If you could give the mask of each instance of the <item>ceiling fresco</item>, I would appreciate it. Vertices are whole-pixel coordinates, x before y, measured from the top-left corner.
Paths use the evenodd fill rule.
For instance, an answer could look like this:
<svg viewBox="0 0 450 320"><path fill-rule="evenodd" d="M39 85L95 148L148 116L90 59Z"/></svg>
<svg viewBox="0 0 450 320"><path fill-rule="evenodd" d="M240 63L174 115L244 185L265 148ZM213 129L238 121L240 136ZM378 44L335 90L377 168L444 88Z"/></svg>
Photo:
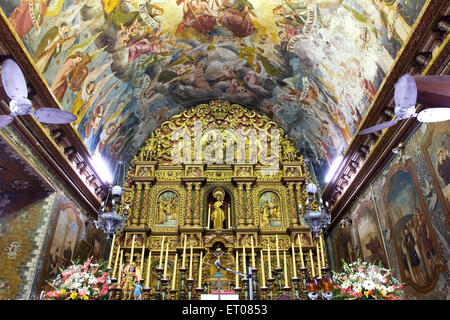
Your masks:
<svg viewBox="0 0 450 320"><path fill-rule="evenodd" d="M98 153L113 162L120 158L129 162L147 138L161 123L183 110L212 99L223 99L246 106L270 117L292 138L303 155L309 157L321 182L334 158L345 151L402 46L407 40L426 0L134 0L36 0L32 1L2 0L0 5L53 92L65 110L73 112L78 118L73 124L92 155Z"/></svg>

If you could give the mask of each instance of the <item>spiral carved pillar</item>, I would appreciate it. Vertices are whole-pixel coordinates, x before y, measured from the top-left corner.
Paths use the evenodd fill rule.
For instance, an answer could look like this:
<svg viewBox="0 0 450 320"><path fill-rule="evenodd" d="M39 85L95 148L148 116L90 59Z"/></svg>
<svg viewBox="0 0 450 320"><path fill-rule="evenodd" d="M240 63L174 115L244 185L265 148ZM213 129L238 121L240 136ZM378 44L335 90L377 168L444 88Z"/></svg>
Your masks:
<svg viewBox="0 0 450 320"><path fill-rule="evenodd" d="M142 183L138 182L136 183L136 187L134 195L134 202L132 210L133 210L132 225L138 225L139 221L140 207L141 199Z"/></svg>
<svg viewBox="0 0 450 320"><path fill-rule="evenodd" d="M238 223L239 225L243 225L245 224L245 220L244 201L244 196L243 192L244 184L242 183L238 183L238 218L239 216Z"/></svg>
<svg viewBox="0 0 450 320"><path fill-rule="evenodd" d="M144 183L144 193L140 212L138 219L138 224L141 225L146 223L146 219L148 211L149 205L150 187L150 183L146 183L148 182Z"/></svg>
<svg viewBox="0 0 450 320"><path fill-rule="evenodd" d="M245 184L246 190L246 201L247 221L247 225L254 225L253 207L252 204L252 195L251 188L252 184L253 183L249 182Z"/></svg>
<svg viewBox="0 0 450 320"><path fill-rule="evenodd" d="M199 182L195 182L194 201L193 223L194 226L200 226L200 193L201 183Z"/></svg>
<svg viewBox="0 0 450 320"><path fill-rule="evenodd" d="M192 225L193 216L192 215L192 187L193 187L192 183L189 182L185 185L187 186L186 195L187 193L186 210L185 225L187 226Z"/></svg>
<svg viewBox="0 0 450 320"><path fill-rule="evenodd" d="M289 206L289 210L291 214L291 223L294 224L298 224L298 219L297 214L295 197L294 190L294 185L293 183L289 183L288 186L288 192Z"/></svg>
<svg viewBox="0 0 450 320"><path fill-rule="evenodd" d="M300 209L300 206L302 202L302 183L297 183L295 184L296 198L296 207L297 213ZM300 224L300 221L298 221L298 224ZM297 220L298 218L298 213L297 215Z"/></svg>

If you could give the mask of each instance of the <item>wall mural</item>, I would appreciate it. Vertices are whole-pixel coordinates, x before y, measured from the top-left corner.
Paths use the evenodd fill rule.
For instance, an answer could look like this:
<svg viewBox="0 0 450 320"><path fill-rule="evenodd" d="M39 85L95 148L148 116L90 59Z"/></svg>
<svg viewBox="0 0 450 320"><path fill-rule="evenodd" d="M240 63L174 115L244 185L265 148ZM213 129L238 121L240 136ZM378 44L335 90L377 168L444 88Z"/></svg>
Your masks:
<svg viewBox="0 0 450 320"><path fill-rule="evenodd" d="M322 177L335 156L343 153L374 98L377 91L402 46L407 40L426 0L319 0L315 1L289 0L258 1L254 0L35 0L3 0L0 5L63 108L77 115L74 125L91 153L99 153L112 162L120 158L130 161L127 155L135 154L148 135L171 116L201 101L223 99L252 107L274 119L294 140L301 153L312 158L318 176Z"/></svg>

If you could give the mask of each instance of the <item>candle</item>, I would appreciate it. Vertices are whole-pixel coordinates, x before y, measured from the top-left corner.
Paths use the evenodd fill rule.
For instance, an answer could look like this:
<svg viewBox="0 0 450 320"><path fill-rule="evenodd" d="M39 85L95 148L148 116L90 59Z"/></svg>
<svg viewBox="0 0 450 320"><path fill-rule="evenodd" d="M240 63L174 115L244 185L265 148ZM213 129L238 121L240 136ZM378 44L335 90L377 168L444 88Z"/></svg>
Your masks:
<svg viewBox="0 0 450 320"><path fill-rule="evenodd" d="M262 286L265 287L266 285L265 274L264 261L263 254L263 250L260 251L261 261L261 270L262 274L261 272L262 280Z"/></svg>
<svg viewBox="0 0 450 320"><path fill-rule="evenodd" d="M210 229L211 215L211 204L209 204L208 211L208 216L207 229Z"/></svg>
<svg viewBox="0 0 450 320"><path fill-rule="evenodd" d="M193 279L192 276L192 269L193 253L193 247L191 243L190 250L190 257L189 272L189 279Z"/></svg>
<svg viewBox="0 0 450 320"><path fill-rule="evenodd" d="M238 252L236 249L236 267L235 265L236 272L239 272L239 263L238 256ZM239 287L239 277L237 273L235 275L235 287Z"/></svg>
<svg viewBox="0 0 450 320"><path fill-rule="evenodd" d="M185 266L186 250L187 235L185 234L184 240L183 251L182 265L183 269Z"/></svg>
<svg viewBox="0 0 450 320"><path fill-rule="evenodd" d="M256 268L255 262L255 258L254 245L253 236L251 236L251 245L252 261L252 268Z"/></svg>
<svg viewBox="0 0 450 320"><path fill-rule="evenodd" d="M141 258L141 262L140 267L141 273L144 269L144 265L145 253L145 248L144 243L142 247Z"/></svg>
<svg viewBox="0 0 450 320"><path fill-rule="evenodd" d="M321 267L320 265L321 261L319 248L319 244L317 241L316 245L317 257L318 263L317 261L318 265L318 277L321 277Z"/></svg>
<svg viewBox="0 0 450 320"><path fill-rule="evenodd" d="M289 286L288 285L288 274L286 258L286 251L283 251L284 259L284 269L285 283L285 287Z"/></svg>
<svg viewBox="0 0 450 320"><path fill-rule="evenodd" d="M301 243L300 234L298 234L298 239L297 237L298 241L300 254L301 266L303 269L304 267L304 263L303 254L302 247Z"/></svg>
<svg viewBox="0 0 450 320"><path fill-rule="evenodd" d="M120 244L119 244L115 260L113 273L112 278L115 278L116 274L116 270L120 254L121 250L120 249Z"/></svg>
<svg viewBox="0 0 450 320"><path fill-rule="evenodd" d="M243 263L244 273L247 274L248 270L247 272L246 260L245 245L244 243L243 248Z"/></svg>
<svg viewBox="0 0 450 320"><path fill-rule="evenodd" d="M151 258L151 254L152 254L151 250L149 250L148 262L147 265L146 282L146 287L149 287L150 275Z"/></svg>
<svg viewBox="0 0 450 320"><path fill-rule="evenodd" d="M313 258L312 254L312 250L310 249L309 251L310 255L311 267L312 273L312 277L315 277L315 271Z"/></svg>
<svg viewBox="0 0 450 320"><path fill-rule="evenodd" d="M280 268L280 261L279 250L278 235L276 235L276 250L277 264L277 268Z"/></svg>
<svg viewBox="0 0 450 320"><path fill-rule="evenodd" d="M111 267L112 260L114 248L114 244L116 235L114 233L113 237L111 247L109 258L108 264L108 268Z"/></svg>
<svg viewBox="0 0 450 320"><path fill-rule="evenodd" d="M134 233L132 241L131 253L130 258L130 265L133 261L134 255L134 249L135 239L136 235Z"/></svg>
<svg viewBox="0 0 450 320"><path fill-rule="evenodd" d="M119 273L118 282L116 283L120 284L121 282L122 275L122 271L121 267L122 269L123 257L123 252L122 250L120 256L119 269Z"/></svg>
<svg viewBox="0 0 450 320"><path fill-rule="evenodd" d="M323 234L321 234L320 239L321 252L322 262L321 266L323 267L325 266L324 251L324 247Z"/></svg>
<svg viewBox="0 0 450 320"><path fill-rule="evenodd" d="M165 260L164 267L163 278L166 279L167 272L168 256L169 243L167 243L166 246L166 251Z"/></svg>
<svg viewBox="0 0 450 320"><path fill-rule="evenodd" d="M297 277L296 266L295 251L294 247L294 243L292 241L292 253L293 269L293 274L295 278Z"/></svg>
<svg viewBox="0 0 450 320"><path fill-rule="evenodd" d="M271 264L271 259L270 246L268 242L267 246L268 252L268 271L269 279L273 278L272 277Z"/></svg>
<svg viewBox="0 0 450 320"><path fill-rule="evenodd" d="M162 268L162 266L163 253L164 245L165 237L164 234L162 239L161 246L161 250L160 255L159 266L157 267L161 268Z"/></svg>
<svg viewBox="0 0 450 320"><path fill-rule="evenodd" d="M202 274L202 263L203 253L201 250L200 259L199 273L198 284L198 288L202 287L201 286Z"/></svg>
<svg viewBox="0 0 450 320"><path fill-rule="evenodd" d="M177 269L177 263L178 255L177 252L175 256L175 260L173 272L172 286L172 290L176 289L175 288L176 277Z"/></svg>

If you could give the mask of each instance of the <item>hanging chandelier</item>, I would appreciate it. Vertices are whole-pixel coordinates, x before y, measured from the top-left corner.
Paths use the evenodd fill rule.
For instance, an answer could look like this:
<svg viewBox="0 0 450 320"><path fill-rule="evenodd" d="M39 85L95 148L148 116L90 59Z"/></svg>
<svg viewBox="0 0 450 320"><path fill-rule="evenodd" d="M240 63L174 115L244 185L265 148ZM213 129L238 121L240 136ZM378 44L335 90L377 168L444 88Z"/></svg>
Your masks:
<svg viewBox="0 0 450 320"><path fill-rule="evenodd" d="M321 198L316 210L312 209L311 205L314 201L314 197L318 189L316 185L312 183L308 183L306 186L306 190L308 195L306 201L305 212L303 218L305 222L309 228L315 239L319 239L319 234L330 225L331 221L331 215L329 209L328 202L323 203ZM301 215L301 204L300 209L299 215Z"/></svg>
<svg viewBox="0 0 450 320"><path fill-rule="evenodd" d="M129 207L128 203L125 209L123 207L123 200L122 195L123 191L122 187L117 184L111 184L109 188L108 193L106 199L102 203L100 209L99 208L98 220L94 222L95 227L101 231L106 234L107 239L110 239L112 235L121 232L126 225L127 221ZM123 167L123 163L119 161L116 166L116 171L114 175L115 176L120 166ZM108 206L108 201L111 200L111 205L109 210ZM118 214L117 210L123 211L123 215Z"/></svg>

